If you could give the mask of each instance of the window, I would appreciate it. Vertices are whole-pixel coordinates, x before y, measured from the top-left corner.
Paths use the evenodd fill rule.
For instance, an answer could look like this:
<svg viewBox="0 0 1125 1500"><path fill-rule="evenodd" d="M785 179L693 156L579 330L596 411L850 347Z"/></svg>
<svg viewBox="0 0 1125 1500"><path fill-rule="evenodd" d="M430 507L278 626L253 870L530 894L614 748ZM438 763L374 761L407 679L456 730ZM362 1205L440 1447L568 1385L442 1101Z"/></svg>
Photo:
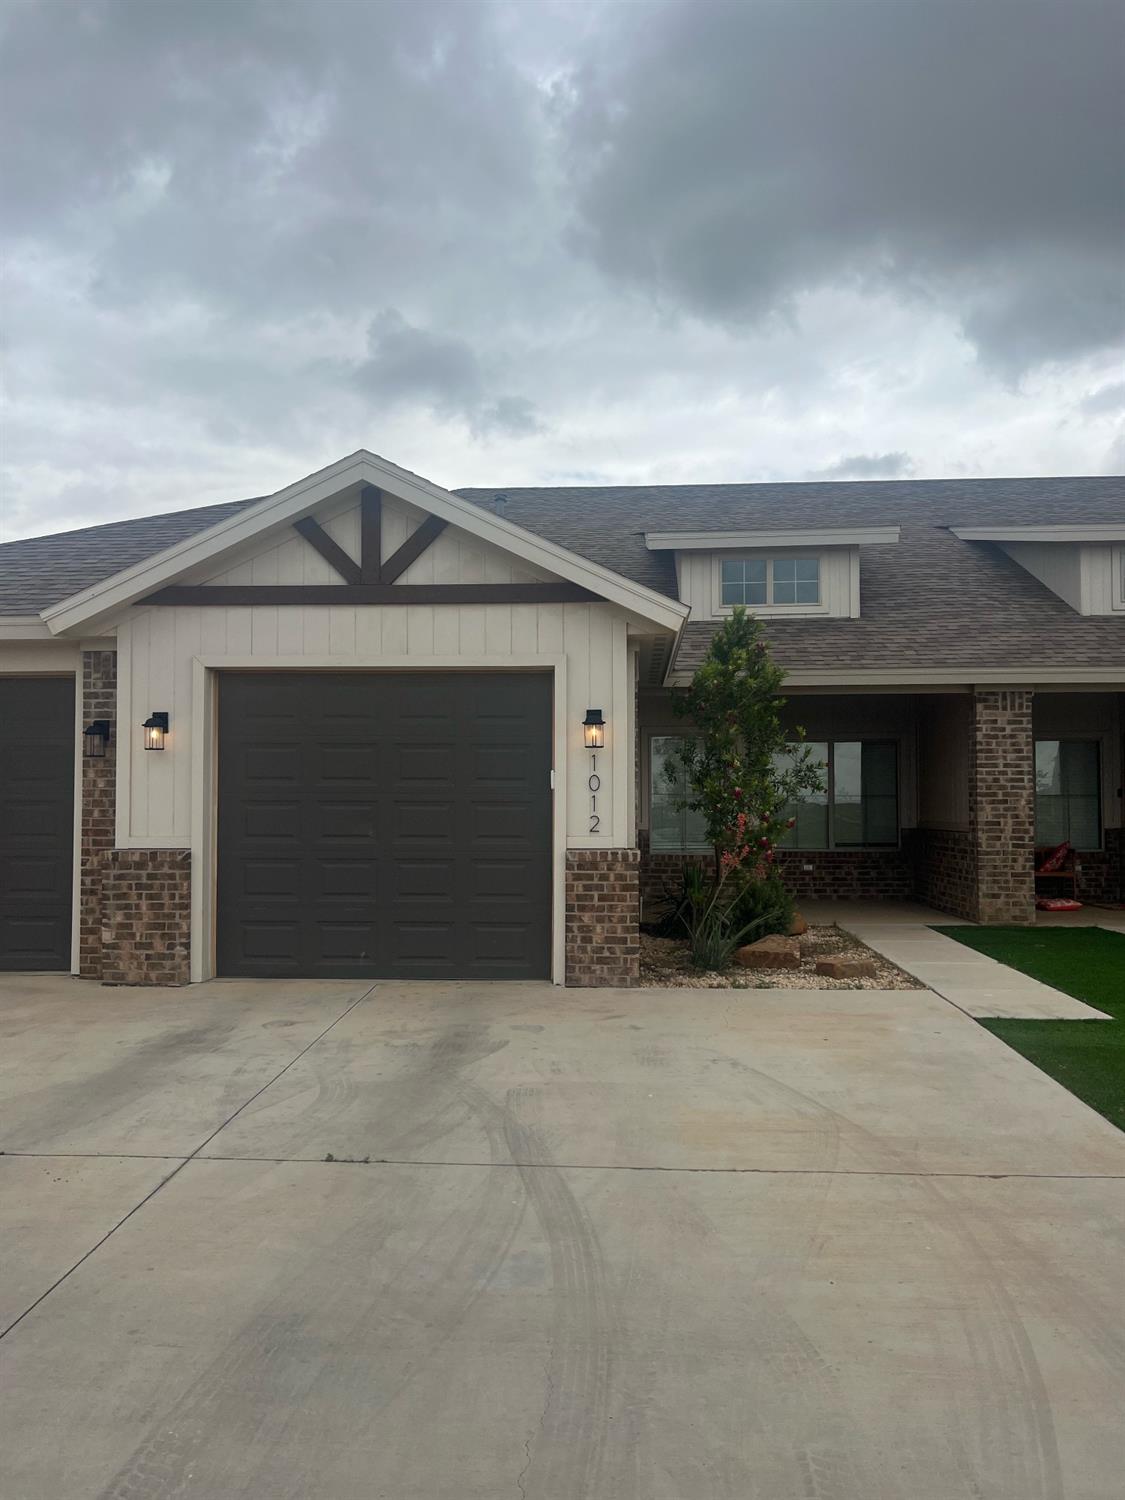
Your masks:
<svg viewBox="0 0 1125 1500"><path fill-rule="evenodd" d="M722 558L720 572L722 606L818 605L820 601L820 561L818 557Z"/></svg>
<svg viewBox="0 0 1125 1500"><path fill-rule="evenodd" d="M847 742L805 742L815 764L820 766L823 786L819 792L809 793L788 808L785 816L795 818L795 825L781 841L781 848L814 850L882 847L894 847L898 844L897 753L894 742L851 741ZM802 747L795 745L781 763L791 762Z"/></svg>
<svg viewBox="0 0 1125 1500"><path fill-rule="evenodd" d="M1035 742L1036 842L1040 845L1057 845L1065 841L1078 849L1099 849L1101 844L1100 771L1099 743L1095 740L1040 740Z"/></svg>
<svg viewBox="0 0 1125 1500"><path fill-rule="evenodd" d="M686 782L681 766L675 786L670 784L663 769L674 757L683 741L683 736L654 736L650 739L650 845L653 850L700 850L709 848L704 817L700 813L678 808L678 804L686 791Z"/></svg>

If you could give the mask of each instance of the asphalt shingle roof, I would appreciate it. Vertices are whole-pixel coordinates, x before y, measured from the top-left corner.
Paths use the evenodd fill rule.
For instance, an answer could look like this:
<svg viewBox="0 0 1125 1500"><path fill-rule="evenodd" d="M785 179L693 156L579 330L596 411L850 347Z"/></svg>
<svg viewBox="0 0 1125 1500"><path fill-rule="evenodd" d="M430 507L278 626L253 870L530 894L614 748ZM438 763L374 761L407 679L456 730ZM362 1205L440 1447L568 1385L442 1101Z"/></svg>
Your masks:
<svg viewBox="0 0 1125 1500"><path fill-rule="evenodd" d="M506 495L501 512L511 520L675 598L674 558L645 548L645 531L766 529L898 525L899 544L861 547L861 618L770 619L765 623L775 657L785 668L966 667L1063 664L1088 667L1125 666L1125 617L1083 617L994 545L959 541L950 526L1125 523L1125 478L1072 478L800 483L459 491L477 503L492 506L497 492ZM698 620L685 627L674 665L689 671L699 664L718 623Z"/></svg>
<svg viewBox="0 0 1125 1500"><path fill-rule="evenodd" d="M1082 617L994 545L959 541L949 526L1125 522L1125 478L1077 478L704 485L462 489L459 495L490 510L497 508L509 520L659 592L677 597L673 557L646 549L645 531L760 529L895 525L901 528L900 544L861 547L861 617L767 622L776 657L787 668L928 666L969 667L1025 665L1125 666L1125 617ZM0 545L0 615L33 614L256 503L249 499ZM691 669L705 652L716 622L689 622L682 636L676 665Z"/></svg>
<svg viewBox="0 0 1125 1500"><path fill-rule="evenodd" d="M0 616L34 615L131 566L213 526L255 503L258 497L181 511L134 519L0 544Z"/></svg>

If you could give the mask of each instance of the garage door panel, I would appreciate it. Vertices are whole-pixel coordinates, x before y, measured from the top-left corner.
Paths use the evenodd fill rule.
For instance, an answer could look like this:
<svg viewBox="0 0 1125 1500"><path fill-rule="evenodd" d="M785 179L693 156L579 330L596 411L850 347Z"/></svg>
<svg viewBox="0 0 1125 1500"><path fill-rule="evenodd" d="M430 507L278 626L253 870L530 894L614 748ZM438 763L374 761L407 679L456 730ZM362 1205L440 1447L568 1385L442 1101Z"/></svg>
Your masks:
<svg viewBox="0 0 1125 1500"><path fill-rule="evenodd" d="M309 860L308 865L309 883L314 891L316 899L373 901L377 893L376 861L370 859L344 860L333 858Z"/></svg>
<svg viewBox="0 0 1125 1500"><path fill-rule="evenodd" d="M330 801L310 797L307 806L308 821L312 837L316 840L332 843L343 841L367 840L376 837L378 830L377 809L373 800Z"/></svg>
<svg viewBox="0 0 1125 1500"><path fill-rule="evenodd" d="M268 673L255 675L252 717L247 717L244 677L224 674L219 683L219 972L235 974L293 973L355 977L546 977L549 972L551 860L551 682L545 674L427 673L278 673L278 700L301 728L286 727L285 742L299 747L299 772L279 799L276 785L247 779L244 741L270 722ZM247 888L238 871L257 860L276 873L277 889ZM270 901L299 908L284 913L286 939L270 938ZM300 808L300 857L288 865L296 809ZM285 827L284 862L278 845Z"/></svg>
<svg viewBox="0 0 1125 1500"><path fill-rule="evenodd" d="M338 966L345 963L366 963L375 950L376 944L375 929L372 923L357 918L350 920L321 920L317 926L319 960L324 964Z"/></svg>
<svg viewBox="0 0 1125 1500"><path fill-rule="evenodd" d="M242 866L242 893L245 898L253 899L264 896L277 897L288 897L295 901L300 898L301 884L301 862L297 860L282 861L278 860L248 859Z"/></svg>
<svg viewBox="0 0 1125 1500"><path fill-rule="evenodd" d="M299 784L301 780L300 748L297 743L264 743L244 746L242 750L244 780L250 785L288 785Z"/></svg>
<svg viewBox="0 0 1125 1500"><path fill-rule="evenodd" d="M453 902L456 882L455 865L453 859L421 860L407 857L398 861L396 869L396 899L403 901L421 901L449 904Z"/></svg>
<svg viewBox="0 0 1125 1500"><path fill-rule="evenodd" d="M356 783L366 786L370 785L379 772L377 748L371 743L352 743L348 744L323 744L318 747L316 756L318 779L323 783Z"/></svg>
<svg viewBox="0 0 1125 1500"><path fill-rule="evenodd" d="M75 749L75 703L73 678L0 678L0 970L66 970L70 965Z"/></svg>
<svg viewBox="0 0 1125 1500"><path fill-rule="evenodd" d="M302 806L296 801L281 802L269 800L244 803L240 809L243 833L247 838L264 840L274 843L285 842L300 843L302 835Z"/></svg>
<svg viewBox="0 0 1125 1500"><path fill-rule="evenodd" d="M416 846L421 844L440 845L452 844L454 837L454 803L447 799L422 800L415 797L410 802L395 802L388 808L392 837L399 847Z"/></svg>
<svg viewBox="0 0 1125 1500"><path fill-rule="evenodd" d="M458 747L452 742L437 744L426 742L396 746L394 778L395 786L408 793L431 792L448 795L456 784L457 773Z"/></svg>

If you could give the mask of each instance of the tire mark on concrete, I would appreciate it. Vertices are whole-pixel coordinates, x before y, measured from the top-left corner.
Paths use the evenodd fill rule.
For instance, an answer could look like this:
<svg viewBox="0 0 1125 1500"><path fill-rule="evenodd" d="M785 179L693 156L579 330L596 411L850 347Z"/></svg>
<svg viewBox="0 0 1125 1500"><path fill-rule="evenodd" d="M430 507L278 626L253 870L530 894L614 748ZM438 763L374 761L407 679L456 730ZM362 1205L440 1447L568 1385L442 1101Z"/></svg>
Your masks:
<svg viewBox="0 0 1125 1500"><path fill-rule="evenodd" d="M488 1173L467 1224L456 1240L435 1230L427 1237L446 1252L440 1275L420 1286L410 1276L414 1258L383 1279L365 1285L338 1269L367 1255L374 1267L393 1225L377 1209L350 1224L327 1254L322 1250L302 1260L262 1310L256 1313L159 1419L100 1495L98 1500L170 1500L245 1471L247 1450L256 1454L255 1475L277 1499L315 1494L326 1476L303 1471L300 1454L314 1445L281 1440L287 1429L301 1424L303 1409L314 1408L322 1415L317 1450L324 1453L323 1414L332 1412L331 1390L347 1379L340 1349L325 1344L320 1330L345 1316L354 1333L376 1347L392 1289L397 1321L424 1331L408 1349L381 1349L381 1385L367 1412L368 1430L413 1383L454 1334L503 1265L527 1208L526 1199L513 1197L498 1109L481 1092L458 1080L459 1070L495 1050L457 1029L430 1048L428 1076L439 1098L448 1090L461 1094L462 1106L477 1111L499 1168ZM364 1436L350 1425L339 1432L341 1452ZM302 1310L293 1311L294 1289ZM339 1420L354 1422L354 1409Z"/></svg>
<svg viewBox="0 0 1125 1500"><path fill-rule="evenodd" d="M545 1134L516 1112L532 1098L534 1091L510 1091L503 1130L513 1160L537 1165L518 1167L523 1185L550 1251L554 1292L554 1316L544 1407L537 1431L528 1446L528 1462L520 1478L525 1500L591 1500L607 1492L602 1488L617 1319L612 1308L598 1236L590 1218L575 1197L562 1170L554 1168Z"/></svg>

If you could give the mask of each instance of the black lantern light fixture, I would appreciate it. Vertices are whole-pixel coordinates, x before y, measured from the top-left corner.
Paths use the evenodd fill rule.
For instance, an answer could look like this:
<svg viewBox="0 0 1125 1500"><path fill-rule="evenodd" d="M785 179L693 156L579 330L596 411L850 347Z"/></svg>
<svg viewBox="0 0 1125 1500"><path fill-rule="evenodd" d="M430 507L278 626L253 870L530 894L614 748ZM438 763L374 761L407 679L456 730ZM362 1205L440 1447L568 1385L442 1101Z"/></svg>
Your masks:
<svg viewBox="0 0 1125 1500"><path fill-rule="evenodd" d="M584 738L584 746L589 749L600 749L604 747L605 741L605 724L602 709L588 708L583 722Z"/></svg>
<svg viewBox="0 0 1125 1500"><path fill-rule="evenodd" d="M169 728L169 713L165 711L153 711L142 726L144 734L144 749L149 750L163 750L165 745L165 738Z"/></svg>
<svg viewBox="0 0 1125 1500"><path fill-rule="evenodd" d="M107 719L97 719L88 724L83 731L83 752L85 758L105 758L111 731L111 722Z"/></svg>

